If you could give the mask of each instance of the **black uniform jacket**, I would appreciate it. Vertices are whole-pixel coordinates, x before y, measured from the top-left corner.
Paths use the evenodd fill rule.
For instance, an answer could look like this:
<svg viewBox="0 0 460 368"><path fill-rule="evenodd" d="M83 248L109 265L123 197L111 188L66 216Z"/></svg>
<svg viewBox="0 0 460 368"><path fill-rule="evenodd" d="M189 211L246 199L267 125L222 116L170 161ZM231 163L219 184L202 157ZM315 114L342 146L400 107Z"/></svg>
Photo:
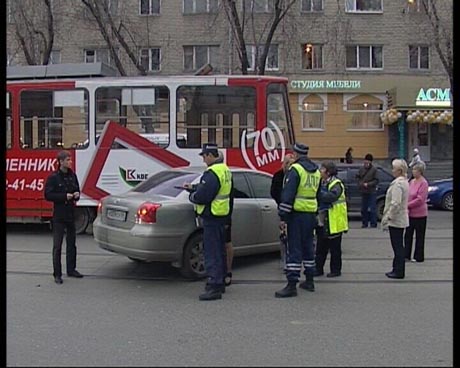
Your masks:
<svg viewBox="0 0 460 368"><path fill-rule="evenodd" d="M45 199L54 203L53 218L56 221L74 221L74 209L76 200L67 200L67 193L80 192L79 182L74 172L69 168L66 174L60 169L48 176L45 186Z"/></svg>
<svg viewBox="0 0 460 368"><path fill-rule="evenodd" d="M276 202L279 205L281 201L281 195L285 173L283 169L281 169L274 174L272 179L270 191L271 196Z"/></svg>

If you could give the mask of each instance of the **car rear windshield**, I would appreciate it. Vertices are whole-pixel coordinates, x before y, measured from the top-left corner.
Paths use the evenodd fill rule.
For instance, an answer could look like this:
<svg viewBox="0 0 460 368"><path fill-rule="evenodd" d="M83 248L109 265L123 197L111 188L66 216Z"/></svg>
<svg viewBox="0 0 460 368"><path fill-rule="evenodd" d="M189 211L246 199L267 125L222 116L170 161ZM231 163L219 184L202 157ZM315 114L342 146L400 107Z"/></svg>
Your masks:
<svg viewBox="0 0 460 368"><path fill-rule="evenodd" d="M152 176L131 190L135 192L145 193L151 195L160 195L172 197L175 197L180 194L184 190L182 189L174 188L177 186L182 186L186 182L190 183L196 179L200 175L199 173L179 172L168 171L164 171L156 174Z"/></svg>

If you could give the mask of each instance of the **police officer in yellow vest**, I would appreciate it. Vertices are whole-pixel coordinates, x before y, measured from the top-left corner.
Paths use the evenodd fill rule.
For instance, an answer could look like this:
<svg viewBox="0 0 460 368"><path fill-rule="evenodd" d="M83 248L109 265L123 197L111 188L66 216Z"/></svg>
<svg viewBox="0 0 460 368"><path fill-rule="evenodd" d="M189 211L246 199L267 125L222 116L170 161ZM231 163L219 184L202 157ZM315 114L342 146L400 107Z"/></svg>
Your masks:
<svg viewBox="0 0 460 368"><path fill-rule="evenodd" d="M202 218L203 232L203 242L205 267L208 278L204 293L199 296L199 300L210 300L221 299L222 294L225 290L224 280L226 267L225 250L225 224L228 223L228 218L231 214L230 196L232 188L232 176L230 171L224 162L216 162L219 158L217 145L212 143L205 143L200 154L208 167L201 177L200 182L195 188L189 187L191 191L189 198L191 202L195 204L196 213Z"/></svg>
<svg viewBox="0 0 460 368"><path fill-rule="evenodd" d="M288 244L286 258L286 273L288 284L282 289L275 293L275 297L281 298L297 296L297 282L299 281L301 269L303 263L306 280L298 286L309 291L314 291L313 277L315 270L315 258L313 241L316 224L317 197L320 181L320 173L317 165L308 158L308 146L297 142L293 147L294 161L286 175L281 195L281 201L278 207L278 212L281 220L287 224Z"/></svg>
<svg viewBox="0 0 460 368"><path fill-rule="evenodd" d="M326 277L336 277L341 275L342 263L342 255L341 248L342 234L348 231L348 222L346 198L345 187L341 180L336 177L337 173L336 165L332 162L323 162L320 168L321 180L320 191L318 197L319 206L318 215L317 240L316 253L316 269L315 276L320 276L324 273L323 269L329 249L330 251L330 272Z"/></svg>

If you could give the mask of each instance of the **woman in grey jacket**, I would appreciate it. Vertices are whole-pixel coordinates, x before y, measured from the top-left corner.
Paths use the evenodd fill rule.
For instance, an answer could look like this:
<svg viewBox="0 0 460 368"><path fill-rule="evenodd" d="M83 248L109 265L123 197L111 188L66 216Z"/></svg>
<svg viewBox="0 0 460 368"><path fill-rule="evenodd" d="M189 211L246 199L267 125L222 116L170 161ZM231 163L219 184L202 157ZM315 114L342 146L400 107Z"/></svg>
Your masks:
<svg viewBox="0 0 460 368"><path fill-rule="evenodd" d="M392 272L387 272L386 276L390 278L402 279L405 275L405 255L403 239L404 229L409 225L408 210L408 198L409 186L407 178L408 167L406 161L402 159L396 159L392 161L392 173L395 178L392 182L387 190L383 215L381 223L382 229L389 229L391 244L394 252L393 267Z"/></svg>

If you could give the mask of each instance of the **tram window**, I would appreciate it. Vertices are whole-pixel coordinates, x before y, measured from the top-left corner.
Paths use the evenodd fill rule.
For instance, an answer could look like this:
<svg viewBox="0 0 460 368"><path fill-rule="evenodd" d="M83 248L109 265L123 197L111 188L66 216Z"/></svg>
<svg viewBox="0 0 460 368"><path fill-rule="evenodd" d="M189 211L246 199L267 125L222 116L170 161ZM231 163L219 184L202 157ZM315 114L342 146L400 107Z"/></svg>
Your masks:
<svg viewBox="0 0 460 368"><path fill-rule="evenodd" d="M181 136L186 136L185 148L200 148L204 142L215 142L221 148L239 148L243 131L250 132L254 130L256 106L256 89L251 87L229 86L180 86L177 91L177 120L176 124L177 139Z"/></svg>
<svg viewBox="0 0 460 368"><path fill-rule="evenodd" d="M271 129L273 133L272 137L274 138L274 141L268 143L274 146L273 148L282 148L293 143L290 139L288 127L289 122L288 119L288 111L287 102L284 97L284 93L272 92L269 91L267 98L267 127Z"/></svg>
<svg viewBox="0 0 460 368"><path fill-rule="evenodd" d="M111 122L115 122L130 130L143 136L162 147L167 147L169 144L169 89L165 86L143 87L117 86L111 87L101 87L96 90L96 129L95 136L98 137L101 133L106 123ZM115 142L112 148L117 149L127 148L122 145Z"/></svg>
<svg viewBox="0 0 460 368"><path fill-rule="evenodd" d="M88 139L88 94L85 90L48 90L22 91L20 97L20 137L22 148L27 149L58 149L83 148L79 143Z"/></svg>
<svg viewBox="0 0 460 368"><path fill-rule="evenodd" d="M12 146L12 122L11 101L11 96L9 92L7 92L6 97L6 146L9 150Z"/></svg>

